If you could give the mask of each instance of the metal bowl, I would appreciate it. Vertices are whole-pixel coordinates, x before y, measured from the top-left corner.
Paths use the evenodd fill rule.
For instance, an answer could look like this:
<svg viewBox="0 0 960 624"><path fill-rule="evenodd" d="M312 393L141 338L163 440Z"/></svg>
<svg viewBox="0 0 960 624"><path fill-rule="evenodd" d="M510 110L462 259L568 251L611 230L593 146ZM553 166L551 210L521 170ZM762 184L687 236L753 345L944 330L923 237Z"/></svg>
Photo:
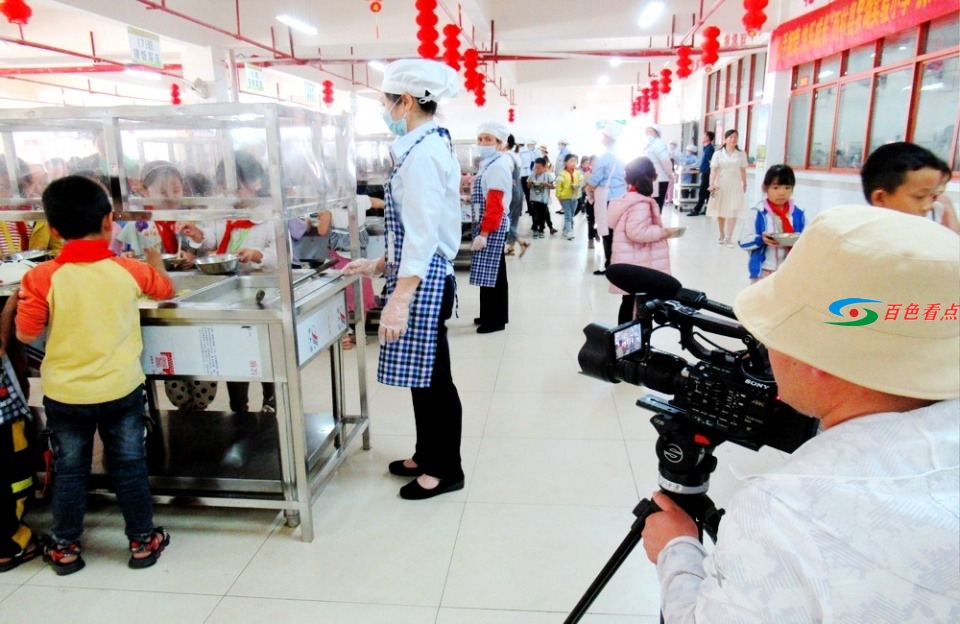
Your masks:
<svg viewBox="0 0 960 624"><path fill-rule="evenodd" d="M800 237L801 233L773 233L769 235L782 247L790 247L794 245Z"/></svg>
<svg viewBox="0 0 960 624"><path fill-rule="evenodd" d="M194 264L203 274L218 275L222 275L235 273L238 269L239 265L239 260L237 256L233 254L213 254L195 260Z"/></svg>
<svg viewBox="0 0 960 624"><path fill-rule="evenodd" d="M179 270L183 265L187 263L186 259L176 254L166 254L161 254L164 266L167 271Z"/></svg>
<svg viewBox="0 0 960 624"><path fill-rule="evenodd" d="M49 250L26 250L24 251L7 254L2 257L2 261L22 261L26 260L34 262L40 262L50 259L51 256Z"/></svg>

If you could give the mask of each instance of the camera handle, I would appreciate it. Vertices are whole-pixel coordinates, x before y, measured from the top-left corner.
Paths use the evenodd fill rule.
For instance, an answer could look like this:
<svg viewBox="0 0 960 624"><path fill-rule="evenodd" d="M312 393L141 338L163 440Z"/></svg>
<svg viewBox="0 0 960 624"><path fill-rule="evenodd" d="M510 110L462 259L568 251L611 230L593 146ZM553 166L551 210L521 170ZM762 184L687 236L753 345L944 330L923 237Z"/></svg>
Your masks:
<svg viewBox="0 0 960 624"><path fill-rule="evenodd" d="M704 445L700 435L692 433L684 427L675 425L670 417L658 416L653 417L653 423L661 435L656 447L660 462L660 476L661 490L693 519L698 529L698 538L702 543L704 532L715 542L723 511L718 509L706 493L709 482L709 475L717 465L711 453L715 444ZM647 517L661 510L655 503L648 499L642 499L632 511L636 518L628 533L566 619L563 624L575 624L580 621L599 594L640 541ZM678 472L664 471L664 462L672 463L671 456L680 448L683 456L701 458L686 468ZM683 481L702 484L697 493L683 493L671 490L695 489L675 483L676 476L683 476Z"/></svg>

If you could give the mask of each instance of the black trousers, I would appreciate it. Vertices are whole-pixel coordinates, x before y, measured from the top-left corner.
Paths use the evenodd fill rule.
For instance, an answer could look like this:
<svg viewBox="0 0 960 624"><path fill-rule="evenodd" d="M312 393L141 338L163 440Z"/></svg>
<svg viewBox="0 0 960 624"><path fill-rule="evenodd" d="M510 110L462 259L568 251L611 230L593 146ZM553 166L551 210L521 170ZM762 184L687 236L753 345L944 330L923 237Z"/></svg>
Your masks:
<svg viewBox="0 0 960 624"><path fill-rule="evenodd" d="M666 197L667 191L669 187L669 181L659 181L658 184L658 195L655 199L658 206L660 212L662 213L663 207L666 201Z"/></svg>
<svg viewBox="0 0 960 624"><path fill-rule="evenodd" d="M609 267L612 253L612 248L613 232L611 231L606 235L602 236L602 242L605 255L605 259L604 266L605 268Z"/></svg>
<svg viewBox="0 0 960 624"><path fill-rule="evenodd" d="M585 201L584 204L584 209L586 214L588 227L588 240L594 240L597 236L597 231L595 225L595 215L593 202Z"/></svg>
<svg viewBox="0 0 960 624"><path fill-rule="evenodd" d="M533 201L529 204L533 221L532 230L536 232L543 232L545 227L545 223L549 216L547 204L537 201Z"/></svg>
<svg viewBox="0 0 960 624"><path fill-rule="evenodd" d="M508 303L508 284L505 258L501 253L499 260L496 282L493 287L480 287L480 326L503 326L509 322Z"/></svg>
<svg viewBox="0 0 960 624"><path fill-rule="evenodd" d="M526 204L526 212L532 216L532 207L530 203L530 189L527 184L528 178L530 176L521 176L520 181L521 187Z"/></svg>
<svg viewBox="0 0 960 624"><path fill-rule="evenodd" d="M691 212L704 212L705 208L704 208L709 196L709 184L710 172L708 171L700 174L700 184L697 203Z"/></svg>
<svg viewBox="0 0 960 624"><path fill-rule="evenodd" d="M430 386L425 388L411 388L417 437L415 454L412 459L427 475L442 479L463 479L460 451L462 424L462 407L457 389L452 378L449 347L445 322L452 315L455 288L453 275L447 277L441 306L435 357Z"/></svg>
<svg viewBox="0 0 960 624"><path fill-rule="evenodd" d="M237 413L243 413L248 411L248 404L249 382L226 382L229 399L230 410ZM268 407L276 408L275 387L274 383L270 382L262 382L263 406Z"/></svg>
<svg viewBox="0 0 960 624"><path fill-rule="evenodd" d="M618 314L618 326L633 320L636 304L636 295L622 295L622 302Z"/></svg>

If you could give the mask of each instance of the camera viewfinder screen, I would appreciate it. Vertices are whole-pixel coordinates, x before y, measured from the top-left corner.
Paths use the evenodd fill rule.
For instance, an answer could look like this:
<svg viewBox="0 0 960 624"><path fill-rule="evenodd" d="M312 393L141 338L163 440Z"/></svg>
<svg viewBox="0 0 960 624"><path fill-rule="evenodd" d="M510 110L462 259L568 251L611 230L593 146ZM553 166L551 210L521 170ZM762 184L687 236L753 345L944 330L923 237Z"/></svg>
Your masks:
<svg viewBox="0 0 960 624"><path fill-rule="evenodd" d="M615 356L618 360L641 349L643 345L643 332L641 323L635 323L613 333Z"/></svg>

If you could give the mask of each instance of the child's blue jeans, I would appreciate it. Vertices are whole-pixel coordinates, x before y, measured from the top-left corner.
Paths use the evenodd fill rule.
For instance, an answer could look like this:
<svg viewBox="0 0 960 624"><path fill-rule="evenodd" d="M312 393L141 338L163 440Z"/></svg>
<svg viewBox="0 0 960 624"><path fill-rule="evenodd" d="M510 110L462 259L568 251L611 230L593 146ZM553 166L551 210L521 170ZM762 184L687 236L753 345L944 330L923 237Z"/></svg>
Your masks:
<svg viewBox="0 0 960 624"><path fill-rule="evenodd" d="M560 200L560 202L564 212L564 222L563 233L568 234L572 232L573 226L573 218L578 201L575 197L574 199L566 199Z"/></svg>
<svg viewBox="0 0 960 624"><path fill-rule="evenodd" d="M52 498L52 531L54 539L61 544L79 541L82 533L87 497L87 482L91 469L94 432L98 431L103 444L106 467L114 481L118 504L125 519L125 532L129 540L146 541L153 529L152 502L149 486L145 444L146 422L144 387L140 387L124 397L103 403L86 405L66 404L44 396L47 425L51 430L54 456L54 476Z"/></svg>

